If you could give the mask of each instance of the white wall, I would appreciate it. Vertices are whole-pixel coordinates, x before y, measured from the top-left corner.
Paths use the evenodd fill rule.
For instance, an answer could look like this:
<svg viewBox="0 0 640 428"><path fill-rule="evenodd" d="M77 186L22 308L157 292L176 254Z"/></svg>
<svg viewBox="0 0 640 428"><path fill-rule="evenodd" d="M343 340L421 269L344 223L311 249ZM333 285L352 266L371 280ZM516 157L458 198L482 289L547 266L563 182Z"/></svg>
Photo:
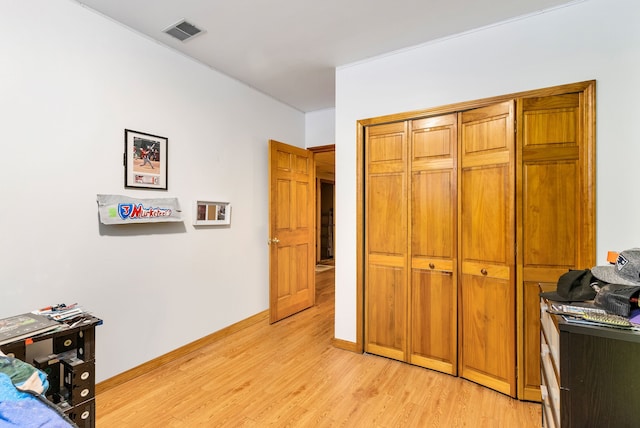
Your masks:
<svg viewBox="0 0 640 428"><path fill-rule="evenodd" d="M336 76L336 180L340 185L336 187L336 338L356 342L356 274L356 174L356 120L568 83L597 79L597 264L605 264L606 252L640 246L640 222L637 217L640 207L637 187L640 182L640 130L635 123L640 114L637 94L640 86L640 3L635 0L585 0L571 5L360 63L338 68Z"/></svg>
<svg viewBox="0 0 640 428"><path fill-rule="evenodd" d="M4 1L0 5L0 205L0 318L61 302L78 302L105 320L97 330L97 381L101 381L268 308L268 224L267 145L270 138L304 147L305 115L260 93L67 0ZM168 137L169 191L124 190L122 162L125 128ZM135 197L178 197L184 212L185 223L153 225L100 226L95 198L98 193L123 194ZM192 204L196 198L230 201L233 210L231 227L195 229L191 224Z"/></svg>
<svg viewBox="0 0 640 428"><path fill-rule="evenodd" d="M305 118L305 143L307 148L330 145L335 144L335 111L334 107L329 109L324 109L306 113Z"/></svg>

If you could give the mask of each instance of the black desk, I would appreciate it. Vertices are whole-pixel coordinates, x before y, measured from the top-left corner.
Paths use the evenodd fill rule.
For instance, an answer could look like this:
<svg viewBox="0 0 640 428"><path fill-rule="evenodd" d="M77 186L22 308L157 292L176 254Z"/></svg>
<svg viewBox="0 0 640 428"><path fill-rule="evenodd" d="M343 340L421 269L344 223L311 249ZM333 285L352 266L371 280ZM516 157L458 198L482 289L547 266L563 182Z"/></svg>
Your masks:
<svg viewBox="0 0 640 428"><path fill-rule="evenodd" d="M562 426L586 427L590 426L635 427L640 425L640 415L638 411L640 403L640 333L636 331L572 324L559 318L561 367L561 385L567 385L561 391L561 400L567 404L565 412L561 414Z"/></svg>
<svg viewBox="0 0 640 428"><path fill-rule="evenodd" d="M596 427L612 427L619 428L640 426L640 332L629 330L572 323L565 321L561 316L548 314L546 310L548 302L543 299L541 303L541 339L542 359L541 370L543 395L544 427L577 427L581 428Z"/></svg>
<svg viewBox="0 0 640 428"><path fill-rule="evenodd" d="M3 353L33 365L47 374L50 386L46 394L47 399L54 403L75 423L82 428L95 428L95 327L102 324L102 320L92 316L87 316L85 321L66 329L47 332L32 338L18 340L0 345L0 349ZM31 353L31 347L38 350ZM31 361L27 361L28 354Z"/></svg>

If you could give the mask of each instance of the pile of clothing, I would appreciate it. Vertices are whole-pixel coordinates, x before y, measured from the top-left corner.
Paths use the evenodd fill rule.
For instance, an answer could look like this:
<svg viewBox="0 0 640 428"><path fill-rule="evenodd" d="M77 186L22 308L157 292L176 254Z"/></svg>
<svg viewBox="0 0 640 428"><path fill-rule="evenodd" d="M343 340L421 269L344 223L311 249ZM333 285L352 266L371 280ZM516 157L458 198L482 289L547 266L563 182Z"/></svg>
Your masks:
<svg viewBox="0 0 640 428"><path fill-rule="evenodd" d="M553 292L541 293L542 296L556 302L581 302L593 300L594 306L601 308L609 313L629 318L631 311L638 308L638 298L640 294L640 248L633 248L620 252L617 256L614 264L594 267L590 269L578 270L571 270L560 277L557 286L557 290Z"/></svg>

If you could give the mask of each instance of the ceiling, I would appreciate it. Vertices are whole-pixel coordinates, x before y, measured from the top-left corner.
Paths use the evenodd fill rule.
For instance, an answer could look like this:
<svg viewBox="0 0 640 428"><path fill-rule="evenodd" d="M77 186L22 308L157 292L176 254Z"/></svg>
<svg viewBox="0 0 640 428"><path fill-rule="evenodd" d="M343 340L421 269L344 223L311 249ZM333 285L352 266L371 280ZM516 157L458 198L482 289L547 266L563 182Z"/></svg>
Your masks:
<svg viewBox="0 0 640 428"><path fill-rule="evenodd" d="M334 107L335 68L376 56L570 3L577 0L327 0L318 1L298 0L138 0L76 0L91 9L252 87L301 111L306 112ZM164 29L184 19L204 31L192 39L182 42L164 33Z"/></svg>

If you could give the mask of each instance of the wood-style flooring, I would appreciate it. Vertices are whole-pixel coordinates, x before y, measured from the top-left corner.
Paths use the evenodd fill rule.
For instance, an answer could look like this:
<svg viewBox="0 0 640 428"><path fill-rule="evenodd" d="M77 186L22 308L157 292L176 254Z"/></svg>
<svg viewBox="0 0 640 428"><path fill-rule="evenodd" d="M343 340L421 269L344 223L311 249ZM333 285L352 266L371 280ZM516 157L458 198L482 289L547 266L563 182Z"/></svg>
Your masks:
<svg viewBox="0 0 640 428"><path fill-rule="evenodd" d="M541 425L540 405L516 400L466 380L381 357L342 350L331 345L334 332L334 269L317 274L317 305L273 325L264 321L237 332L137 378L97 395L96 424L97 428L188 427L496 427L514 428L537 427Z"/></svg>

